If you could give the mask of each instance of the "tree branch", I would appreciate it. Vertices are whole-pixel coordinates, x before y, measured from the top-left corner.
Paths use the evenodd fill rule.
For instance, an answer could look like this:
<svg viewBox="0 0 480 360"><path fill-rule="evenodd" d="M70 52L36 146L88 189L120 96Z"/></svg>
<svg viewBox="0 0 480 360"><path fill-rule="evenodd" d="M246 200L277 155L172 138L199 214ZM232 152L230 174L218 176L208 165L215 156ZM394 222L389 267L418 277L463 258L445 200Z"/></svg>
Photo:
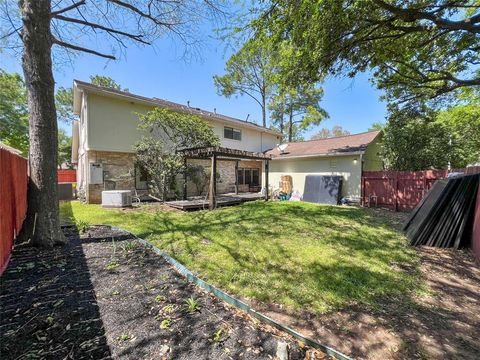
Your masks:
<svg viewBox="0 0 480 360"><path fill-rule="evenodd" d="M462 30L477 34L480 33L480 26L476 25L480 19L480 14L474 16L470 18L459 21L454 21L443 18L437 15L437 12L426 12L415 9L397 7L382 0L373 0L376 5L396 15L401 20L408 22L413 22L417 20L428 20L436 24L438 28L454 30Z"/></svg>
<svg viewBox="0 0 480 360"><path fill-rule="evenodd" d="M116 60L115 56L98 52L90 49L67 43L54 38L53 43L62 47L68 48L77 51L79 51L95 55L100 57L107 58L112 60Z"/></svg>
<svg viewBox="0 0 480 360"><path fill-rule="evenodd" d="M107 27L97 24L82 20L74 18L67 17L60 15L55 15L54 18L63 21L70 22L87 26L95 29L99 29L107 32L124 36L144 44L150 45L150 43L141 39L144 36L132 34L118 30Z"/></svg>
<svg viewBox="0 0 480 360"><path fill-rule="evenodd" d="M80 0L80 1L71 5L67 7L51 13L51 17L58 15L76 8L80 6L85 4L86 0Z"/></svg>

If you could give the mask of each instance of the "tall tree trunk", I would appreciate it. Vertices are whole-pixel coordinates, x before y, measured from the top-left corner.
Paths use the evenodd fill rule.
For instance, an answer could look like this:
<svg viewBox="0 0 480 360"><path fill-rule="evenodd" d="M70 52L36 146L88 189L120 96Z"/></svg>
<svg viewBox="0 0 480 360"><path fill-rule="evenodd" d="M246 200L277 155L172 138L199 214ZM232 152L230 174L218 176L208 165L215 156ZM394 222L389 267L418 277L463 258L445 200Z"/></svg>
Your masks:
<svg viewBox="0 0 480 360"><path fill-rule="evenodd" d="M262 115L263 127L266 127L266 98L263 94L262 96Z"/></svg>
<svg viewBox="0 0 480 360"><path fill-rule="evenodd" d="M29 151L30 176L28 196L28 209L26 221L22 235L23 239L30 239L33 245L51 247L55 244L66 242L60 227L56 172L58 147L57 132L58 132L54 96L54 83L51 58L52 36L50 30L50 22L51 0L20 0L19 5L23 22L22 39L24 46L22 61L28 96L30 146Z"/></svg>
<svg viewBox="0 0 480 360"><path fill-rule="evenodd" d="M292 142L293 140L293 110L290 106L289 115L288 132L288 142Z"/></svg>

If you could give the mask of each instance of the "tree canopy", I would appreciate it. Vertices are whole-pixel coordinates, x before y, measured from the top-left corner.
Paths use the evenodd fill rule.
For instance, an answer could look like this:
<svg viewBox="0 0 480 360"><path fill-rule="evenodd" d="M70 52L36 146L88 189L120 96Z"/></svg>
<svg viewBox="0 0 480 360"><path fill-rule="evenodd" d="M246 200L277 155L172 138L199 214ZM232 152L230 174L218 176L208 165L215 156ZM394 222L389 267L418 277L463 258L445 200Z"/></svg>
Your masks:
<svg viewBox="0 0 480 360"><path fill-rule="evenodd" d="M480 85L480 75L477 71L480 60L480 6L478 0L467 1L415 0L406 2L389 0L344 0L302 1L281 0L273 2L266 1L259 15L252 23L253 29L261 34L268 33L273 42L281 46L286 43L292 49L289 60L284 61L284 71L291 81L315 81L327 74L353 77L356 73L371 69L377 86L385 91L386 97L391 103L422 102L437 99L435 103L461 88Z"/></svg>
<svg viewBox="0 0 480 360"><path fill-rule="evenodd" d="M278 94L272 100L270 107L272 111L272 115L273 125L279 128L281 133L285 136L288 142L296 140L295 137L299 137L303 131L314 125L318 125L322 120L328 117L328 113L320 106L320 102L323 96L323 89L310 84L305 84L297 87L285 86L280 86Z"/></svg>
<svg viewBox="0 0 480 360"><path fill-rule="evenodd" d="M164 200L168 197L177 195L176 177L182 171L188 171L184 167L184 156L178 151L188 148L194 147L217 146L221 143L210 125L203 119L195 115L170 110L163 108L156 108L145 114L139 114L140 121L139 128L147 133L135 146L137 164L147 172L150 178L149 187L152 193Z"/></svg>
<svg viewBox="0 0 480 360"><path fill-rule="evenodd" d="M343 127L339 125L334 125L331 129L327 128L323 128L321 129L311 137L312 140L319 139L324 139L328 138L337 137L348 135L350 135L350 132L344 129L343 128Z"/></svg>
<svg viewBox="0 0 480 360"><path fill-rule="evenodd" d="M446 169L449 165L453 168L461 168L480 162L480 97L477 91L462 91L458 100L460 104L453 105L446 109L436 111L426 107L422 108L392 109L384 130L384 136L382 140L387 167L396 170L422 170L431 168L438 169Z"/></svg>
<svg viewBox="0 0 480 360"><path fill-rule="evenodd" d="M16 73L8 73L0 69L0 140L6 144L21 151L25 157L28 153L28 113L26 91L25 85L21 76Z"/></svg>
<svg viewBox="0 0 480 360"><path fill-rule="evenodd" d="M275 70L272 50L268 45L268 41L263 37L259 39L247 41L240 49L227 60L225 67L225 74L221 76L215 75L213 79L219 94L228 97L235 95L246 95L258 103L262 111L262 123L265 128L267 125L267 106L273 94L275 86Z"/></svg>

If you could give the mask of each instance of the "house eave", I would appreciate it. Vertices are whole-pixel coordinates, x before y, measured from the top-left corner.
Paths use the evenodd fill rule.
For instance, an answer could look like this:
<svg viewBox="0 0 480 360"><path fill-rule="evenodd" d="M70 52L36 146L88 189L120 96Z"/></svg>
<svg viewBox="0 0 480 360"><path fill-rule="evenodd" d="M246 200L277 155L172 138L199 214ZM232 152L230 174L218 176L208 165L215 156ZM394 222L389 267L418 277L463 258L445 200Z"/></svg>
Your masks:
<svg viewBox="0 0 480 360"><path fill-rule="evenodd" d="M345 156L349 156L362 155L366 152L364 151L358 151L354 152L337 152L325 154L318 154L298 155L294 155L290 156L286 155L285 156L279 155L272 157L272 161L281 160L299 159L308 158L321 158L326 157Z"/></svg>

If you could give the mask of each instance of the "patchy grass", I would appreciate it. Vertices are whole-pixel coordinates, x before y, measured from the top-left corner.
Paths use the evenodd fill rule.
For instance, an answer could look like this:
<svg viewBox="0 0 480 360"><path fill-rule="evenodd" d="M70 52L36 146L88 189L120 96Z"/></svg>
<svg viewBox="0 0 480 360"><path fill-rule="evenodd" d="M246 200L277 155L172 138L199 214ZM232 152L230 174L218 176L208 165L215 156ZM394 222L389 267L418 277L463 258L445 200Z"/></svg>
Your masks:
<svg viewBox="0 0 480 360"><path fill-rule="evenodd" d="M206 211L186 213L170 212L128 211L104 209L97 205L83 205L77 202L62 202L61 207L62 215L76 222L82 221L94 224L109 224L122 227L158 246L208 281L231 293L265 302L273 302L294 310L302 309L310 312L321 313L355 303L377 306L379 298L403 296L421 289L417 255L414 249L407 247L405 237L393 229L385 220L368 209L330 206L293 202L253 202L210 212Z"/></svg>

